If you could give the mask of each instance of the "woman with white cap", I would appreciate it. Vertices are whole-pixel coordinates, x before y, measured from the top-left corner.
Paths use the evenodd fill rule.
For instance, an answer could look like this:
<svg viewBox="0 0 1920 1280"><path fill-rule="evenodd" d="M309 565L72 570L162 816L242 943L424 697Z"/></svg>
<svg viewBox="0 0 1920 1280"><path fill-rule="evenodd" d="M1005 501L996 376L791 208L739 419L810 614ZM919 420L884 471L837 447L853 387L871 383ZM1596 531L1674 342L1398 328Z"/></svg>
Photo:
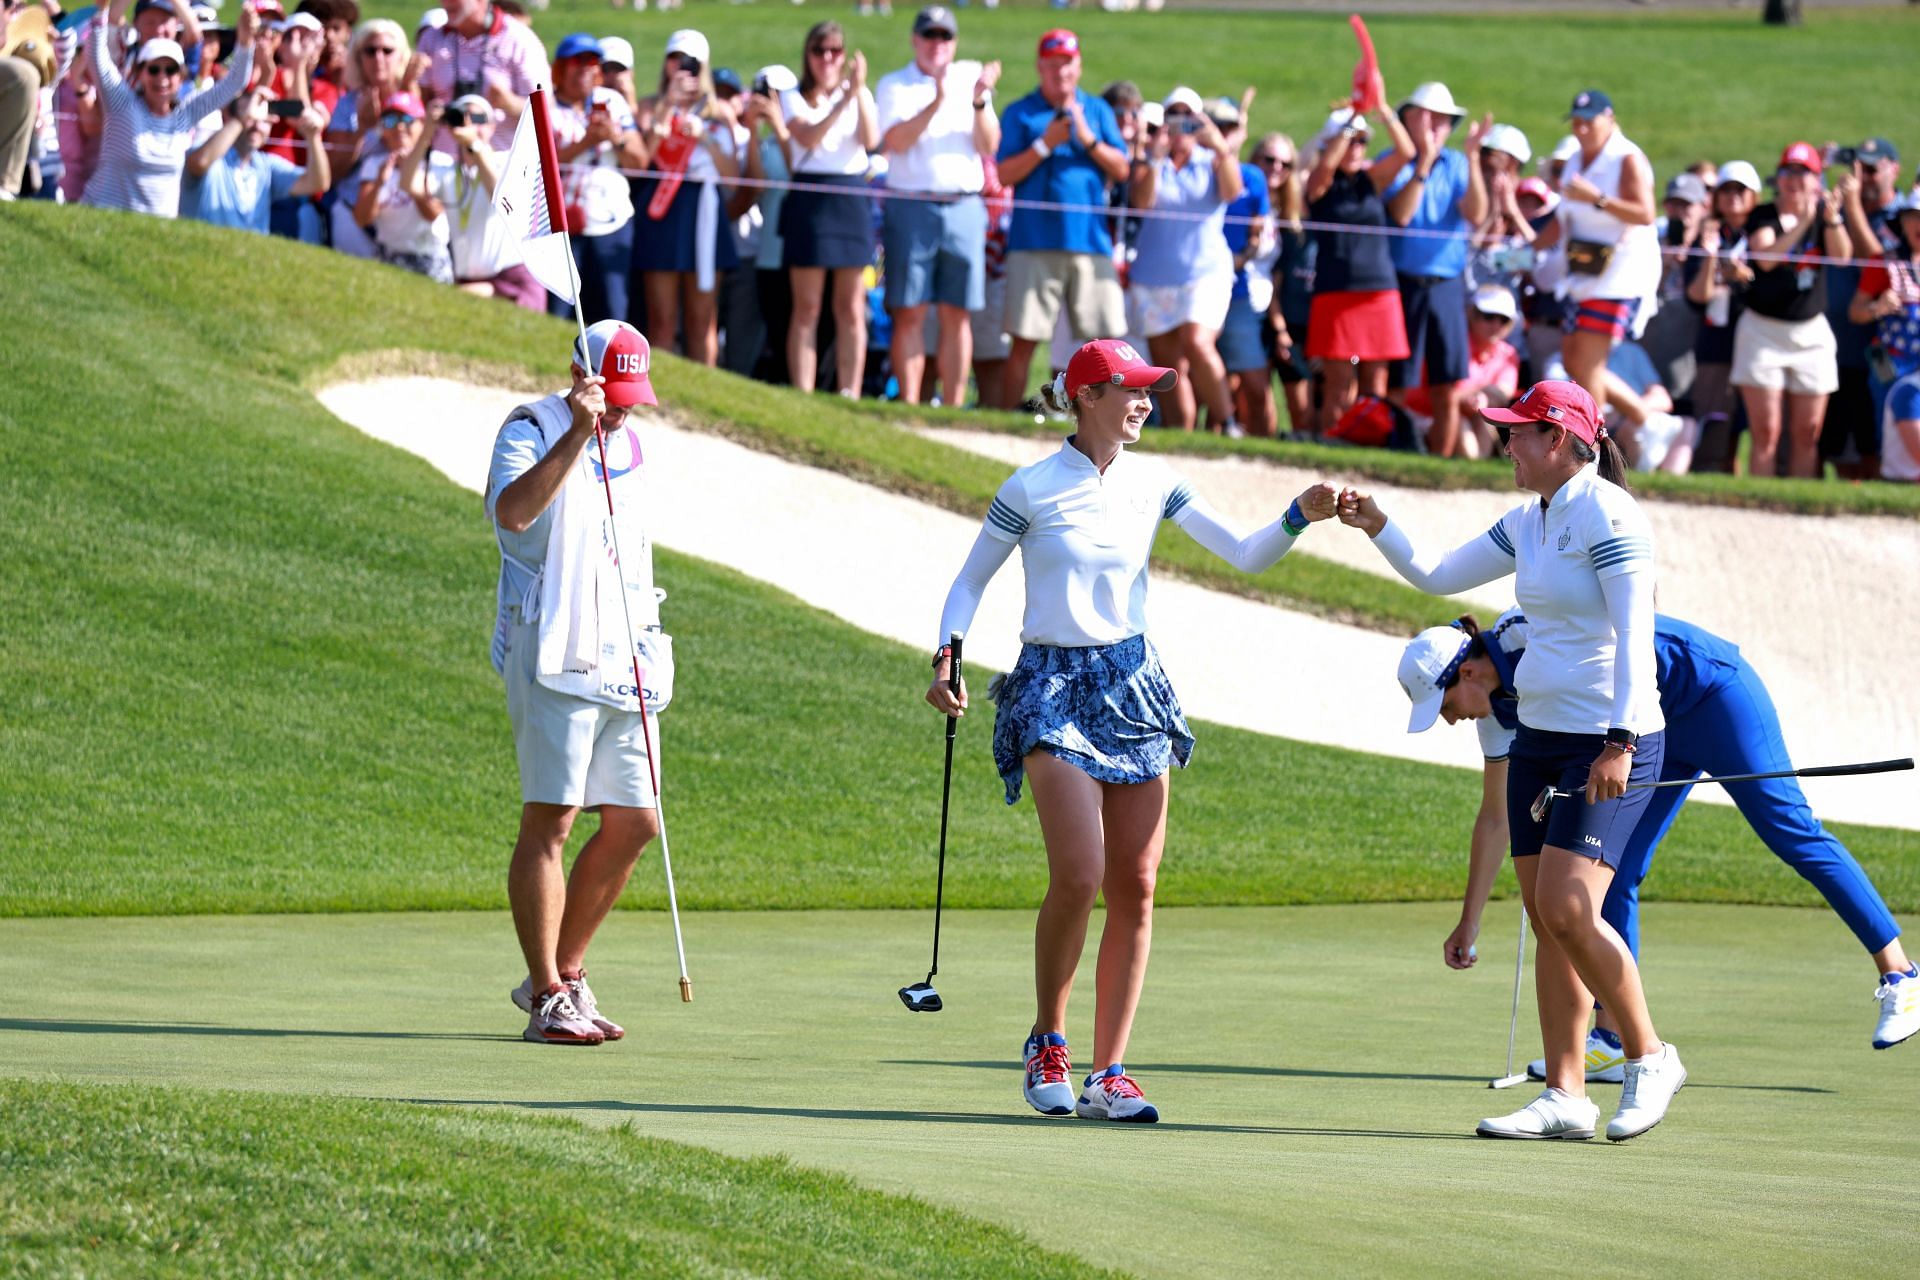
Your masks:
<svg viewBox="0 0 1920 1280"><path fill-rule="evenodd" d="M1127 288L1132 330L1146 338L1151 359L1170 368L1185 360L1194 390L1206 408L1211 428L1232 435L1244 434L1234 415L1226 368L1214 343L1225 323L1235 284L1234 256L1224 235L1225 207L1242 193L1243 179L1234 147L1205 111L1198 93L1183 85L1174 89L1162 103L1164 126L1148 145L1146 161L1132 166L1128 189L1128 205L1167 215L1142 218ZM1176 391L1163 406L1166 427L1191 431L1196 419L1194 396Z"/></svg>
<svg viewBox="0 0 1920 1280"><path fill-rule="evenodd" d="M737 256L719 188L720 181L740 175L732 108L715 94L708 39L695 29L673 31L666 44L656 93L642 101L637 123L647 154L646 169L663 171L664 176L640 179L633 185L636 225L631 265L642 287L648 327L666 343L677 329L684 334L684 356L710 366L717 364L719 273L737 266Z"/></svg>
<svg viewBox="0 0 1920 1280"><path fill-rule="evenodd" d="M1654 561L1651 528L1626 486L1625 460L1603 429L1596 401L1575 382L1536 383L1507 409L1484 409L1513 461L1516 485L1539 496L1501 517L1486 533L1444 554L1421 552L1368 495L1349 489L1339 496L1340 519L1366 532L1394 570L1420 589L1448 595L1514 574L1516 596L1531 622L1530 648L1517 678L1516 735L1509 757L1505 799L1514 867L1539 941L1535 977L1549 1088L1520 1112L1481 1121L1479 1134L1507 1138L1591 1138L1599 1110L1585 1095L1584 1046L1587 1012L1596 996L1615 1013L1627 1060L1621 1105L1605 1129L1610 1141L1630 1139L1658 1124L1687 1075L1676 1051L1655 1030L1631 949L1600 912L1662 767L1665 743L1654 660ZM1532 802L1548 784L1570 793L1543 821L1533 818Z"/></svg>
<svg viewBox="0 0 1920 1280"><path fill-rule="evenodd" d="M1443 958L1452 969L1472 968L1483 909L1509 843L1505 799L1509 757L1518 728L1518 668L1528 649L1530 628L1526 615L1516 607L1484 631L1471 614L1413 637L1402 656L1397 678L1414 703L1408 732L1423 732L1438 719L1474 721L1485 763L1482 801L1473 828L1469 874L1460 920L1443 944ZM1733 643L1679 619L1656 614L1654 629L1656 676L1667 742L1660 781L1687 782L1697 777L1786 771L1793 768L1771 697L1758 675ZM1765 846L1816 888L1851 930L1876 965L1879 1012L1871 1042L1874 1049L1886 1049L1920 1033L1920 977L1901 946L1899 927L1869 878L1848 850L1815 818L1797 781L1785 778L1726 784L1726 790ZM1638 894L1656 852L1690 793L1690 785L1657 790L1635 827L1601 912L1639 958ZM1602 1007L1585 1045L1587 1081L1618 1084L1623 1076L1624 1051L1612 1016ZM1531 1064L1529 1070L1542 1079L1545 1065Z"/></svg>
<svg viewBox="0 0 1920 1280"><path fill-rule="evenodd" d="M551 128L579 273L581 311L590 323L605 319L626 320L630 317L629 285L634 234L634 210L629 182L622 170L644 170L647 157L625 98L601 83L602 45L591 35L573 32L554 47ZM563 316L571 314L571 308L555 299L548 308Z"/></svg>
<svg viewBox="0 0 1920 1280"><path fill-rule="evenodd" d="M185 160L200 121L237 98L249 85L260 22L251 7L242 9L236 24L237 51L224 79L179 101L177 97L186 68L185 52L175 40L159 38L146 41L134 55L131 84L112 56L126 24L131 0L113 0L104 20L95 23L89 52L106 117L97 163L82 198L89 205L170 218L177 217Z"/></svg>
<svg viewBox="0 0 1920 1280"><path fill-rule="evenodd" d="M1152 410L1152 393L1168 391L1178 374L1146 363L1126 342L1103 340L1082 345L1048 391L1054 406L1073 415L1075 430L1055 455L1016 472L998 491L979 536L945 602L928 702L947 716L961 716L969 703L965 686L950 691L948 636L968 632L985 586L1018 545L1027 575L1021 657L997 689L993 752L1010 805L1030 778L1047 852L1050 882L1035 931L1037 1013L1023 1050L1025 1100L1040 1113L1143 1124L1159 1118L1122 1065L1150 951L1154 884L1165 836L1170 766L1186 764L1193 742L1176 695L1145 632L1148 554L1162 520L1172 520L1203 546L1244 572L1258 573L1288 553L1309 522L1334 513L1334 491L1322 483L1303 492L1281 519L1246 538L1227 526L1163 460L1130 452ZM1068 1000L1093 905L1104 891L1107 915L1097 968L1093 1068L1076 1097L1065 1030Z"/></svg>
<svg viewBox="0 0 1920 1280"><path fill-rule="evenodd" d="M1309 219L1316 223L1316 271L1305 353L1321 370L1325 384L1319 419L1320 435L1337 423L1359 393L1384 397L1389 361L1407 358L1409 351L1396 274L1388 241L1385 193L1417 152L1398 115L1382 107L1373 112L1394 144L1377 159L1369 155L1371 132L1366 116L1344 107L1333 112L1316 137L1317 159L1306 181ZM1334 229L1323 224L1353 227L1351 231Z"/></svg>
<svg viewBox="0 0 1920 1280"><path fill-rule="evenodd" d="M1573 99L1568 118L1580 149L1567 160L1561 174L1559 217L1540 238L1540 244L1557 246L1565 269L1556 291L1571 307L1564 319L1561 353L1569 378L1580 384L1597 403L1604 403L1607 355L1615 344L1641 332L1658 289L1662 268L1659 240L1654 225L1658 212L1652 167L1643 152L1619 130L1609 96L1598 90L1585 90Z"/></svg>
<svg viewBox="0 0 1920 1280"><path fill-rule="evenodd" d="M1527 137L1517 127L1497 122L1488 130L1482 144L1479 159L1488 198L1486 216L1474 230L1468 267L1470 286L1500 285L1518 297L1534 260L1532 246L1537 234L1520 205L1519 192L1522 174L1532 155Z"/></svg>
<svg viewBox="0 0 1920 1280"><path fill-rule="evenodd" d="M1735 402L1731 382L1734 335L1754 273L1745 242L1748 223L1762 188L1756 168L1748 162L1736 159L1720 166L1698 243L1699 252L1687 261L1686 301L1702 315L1694 346L1695 374L1690 400L1701 433L1693 461L1693 471L1732 472L1735 458L1733 425Z"/></svg>

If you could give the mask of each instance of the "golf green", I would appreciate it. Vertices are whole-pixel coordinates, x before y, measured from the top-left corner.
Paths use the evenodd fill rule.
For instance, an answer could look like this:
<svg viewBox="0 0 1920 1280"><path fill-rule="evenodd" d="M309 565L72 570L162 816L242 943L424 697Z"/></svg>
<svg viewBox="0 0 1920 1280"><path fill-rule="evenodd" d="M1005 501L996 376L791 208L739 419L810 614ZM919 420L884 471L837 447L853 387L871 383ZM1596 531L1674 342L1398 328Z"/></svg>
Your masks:
<svg viewBox="0 0 1920 1280"><path fill-rule="evenodd" d="M624 1043L588 1050L526 1046L505 992L520 976L504 914L10 920L0 924L0 967L16 990L51 994L0 1015L0 1076L338 1094L518 1113L564 1113L745 1156L775 1153L1017 1229L1049 1247L1145 1275L1537 1273L1603 1257L1611 1270L1668 1274L1897 1274L1912 1233L1887 1196L1913 1179L1912 1049L1871 1052L1870 964L1826 911L1657 904L1646 907L1647 977L1653 1009L1693 1075L1667 1123L1631 1145L1505 1144L1472 1139L1474 1121L1532 1096L1484 1088L1504 1067L1516 911L1493 906L1476 971L1451 973L1438 960L1455 908L1442 904L1167 910L1160 914L1155 962L1128 1063L1167 1118L1151 1130L1035 1117L1020 1103L1013 1060L1030 1015L1030 914L959 912L946 919L941 1015L908 1015L893 990L924 975L929 915L891 912L702 913L686 920L696 1004L677 1002L668 921L652 912L616 914L592 959L601 1004L630 1027ZM1090 974L1069 1027L1083 1055L1090 1046ZM1538 1052L1523 1003L1521 1057Z"/></svg>

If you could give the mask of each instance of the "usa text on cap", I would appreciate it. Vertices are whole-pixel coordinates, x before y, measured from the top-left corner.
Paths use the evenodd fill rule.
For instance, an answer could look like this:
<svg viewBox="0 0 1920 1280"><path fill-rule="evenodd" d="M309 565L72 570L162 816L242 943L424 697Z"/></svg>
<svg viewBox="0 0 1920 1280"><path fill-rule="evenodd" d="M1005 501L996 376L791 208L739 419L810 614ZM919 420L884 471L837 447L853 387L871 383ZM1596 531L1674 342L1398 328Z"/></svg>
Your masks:
<svg viewBox="0 0 1920 1280"><path fill-rule="evenodd" d="M951 36L957 35L957 26L953 13L945 5L932 5L924 8L916 15L911 32L917 36L925 36L933 32L939 32Z"/></svg>
<svg viewBox="0 0 1920 1280"><path fill-rule="evenodd" d="M1128 342L1117 340L1099 340L1082 345L1070 360L1065 377L1065 388L1070 398L1084 386L1103 384L1164 392L1172 388L1177 378L1175 369L1149 365Z"/></svg>
<svg viewBox="0 0 1920 1280"><path fill-rule="evenodd" d="M626 322L608 319L589 326L583 338L575 337L572 353L572 363L588 373L603 378L605 396L610 405L623 408L638 404L653 406L658 403L650 382L650 346L640 331Z"/></svg>
<svg viewBox="0 0 1920 1280"><path fill-rule="evenodd" d="M1054 29L1043 33L1038 42L1037 52L1038 58L1074 58L1079 56L1080 48L1076 35L1069 29Z"/></svg>
<svg viewBox="0 0 1920 1280"><path fill-rule="evenodd" d="M1567 119L1590 120L1595 119L1614 110L1609 96L1602 91L1596 89L1584 90L1574 98Z"/></svg>
<svg viewBox="0 0 1920 1280"><path fill-rule="evenodd" d="M1590 446L1596 444L1600 426L1600 415L1590 394L1577 383L1565 381L1542 381L1534 384L1507 408L1489 408L1481 411L1486 421L1507 425L1535 423L1561 427Z"/></svg>

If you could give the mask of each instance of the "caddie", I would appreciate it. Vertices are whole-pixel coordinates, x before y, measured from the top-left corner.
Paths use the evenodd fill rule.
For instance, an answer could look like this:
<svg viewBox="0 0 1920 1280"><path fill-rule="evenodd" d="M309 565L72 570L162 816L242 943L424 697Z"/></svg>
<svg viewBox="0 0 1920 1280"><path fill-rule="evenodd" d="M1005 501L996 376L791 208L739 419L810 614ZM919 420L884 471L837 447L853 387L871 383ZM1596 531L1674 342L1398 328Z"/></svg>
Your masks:
<svg viewBox="0 0 1920 1280"><path fill-rule="evenodd" d="M623 1029L600 1012L585 979L586 948L621 892L644 847L660 832L651 747L658 739L655 718L672 694L671 643L661 630L646 513L644 455L628 410L658 404L649 380L650 346L639 330L619 320L592 324L573 345L571 390L516 407L498 431L485 498L501 552L497 621L490 657L505 683L524 804L508 877L509 902L529 975L511 997L530 1016L523 1038L549 1044L596 1044L621 1038ZM569 878L563 871L563 847L581 810L599 813L600 828L579 852Z"/></svg>

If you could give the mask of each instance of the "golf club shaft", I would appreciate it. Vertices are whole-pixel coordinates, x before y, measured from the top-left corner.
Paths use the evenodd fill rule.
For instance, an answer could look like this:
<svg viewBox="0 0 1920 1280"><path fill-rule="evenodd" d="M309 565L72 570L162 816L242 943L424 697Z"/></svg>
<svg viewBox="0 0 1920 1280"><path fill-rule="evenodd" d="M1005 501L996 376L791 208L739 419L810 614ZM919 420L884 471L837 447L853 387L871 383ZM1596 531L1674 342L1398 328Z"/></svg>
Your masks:
<svg viewBox="0 0 1920 1280"><path fill-rule="evenodd" d="M1732 775L1709 776L1644 783L1628 783L1626 790L1651 789L1791 778L1850 776L1909 770L1915 769L1915 762L1911 757L1879 761ZM1550 788L1556 797L1568 797L1579 793Z"/></svg>
<svg viewBox="0 0 1920 1280"><path fill-rule="evenodd" d="M947 840L952 764L958 718L949 714L945 728L945 758L939 842L936 901L932 957L927 980L930 984L937 971L944 884L944 865ZM957 697L961 689L963 633L956 631L949 636L950 658L949 689Z"/></svg>
<svg viewBox="0 0 1920 1280"><path fill-rule="evenodd" d="M1513 1076L1513 1062L1517 1033L1517 1016L1520 999L1525 956L1527 929L1527 913L1523 902L1520 909L1520 919L1515 968L1508 1048L1507 1053L1505 1079Z"/></svg>

